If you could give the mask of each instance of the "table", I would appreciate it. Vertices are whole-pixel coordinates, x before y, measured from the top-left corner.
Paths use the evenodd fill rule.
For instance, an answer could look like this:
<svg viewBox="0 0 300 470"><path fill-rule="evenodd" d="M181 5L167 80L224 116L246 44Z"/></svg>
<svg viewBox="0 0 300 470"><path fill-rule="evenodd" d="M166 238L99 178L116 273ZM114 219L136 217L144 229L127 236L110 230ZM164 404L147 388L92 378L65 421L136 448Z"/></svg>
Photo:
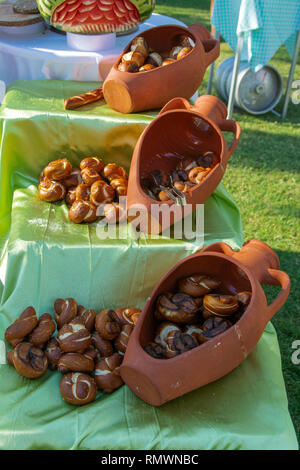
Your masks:
<svg viewBox="0 0 300 470"><path fill-rule="evenodd" d="M240 60L247 60L253 69L257 70L267 63L282 44L286 44L292 59L286 91L283 109L281 117L285 118L287 112L294 71L300 47L300 4L298 0L289 0L285 1L277 0L233 0L214 0L212 10L211 22L217 34L219 33L236 53L228 105L228 118L232 113L236 83ZM208 88L208 93L210 92L212 81L211 73Z"/></svg>
<svg viewBox="0 0 300 470"><path fill-rule="evenodd" d="M98 81L105 78L109 70L126 45L138 34L150 28L165 24L173 24L185 26L182 22L170 17L153 13L151 17L138 27L138 30L131 34L117 37L115 48L97 52L84 52L71 49L67 44L66 35L46 28L44 32L31 36L25 36L21 37L0 33L0 80L4 81L7 85L16 80L22 79L27 80L51 79L85 81Z"/></svg>
<svg viewBox="0 0 300 470"><path fill-rule="evenodd" d="M142 130L154 117L149 113L122 115L109 109L107 105L89 105L76 111L65 111L63 104L64 98L91 89L91 82L48 81L16 81L8 90L0 115L1 200L0 213L0 237L2 249L2 283L0 287L0 339L7 325L28 305L33 305L39 314L49 311L56 297L75 297L81 304L97 310L124 305L142 307L153 287L174 263L203 247L197 240L178 240L163 237L134 239L131 235L115 240L99 240L95 224L79 225L69 223L65 203L45 204L37 198L37 176L44 165L53 158L67 155L74 164L84 157L97 154L102 156L105 162L114 161L129 167L132 150ZM31 381L20 376L7 364L0 365L0 448L9 449L260 449L297 449L297 441L290 417L281 367L279 346L274 328L270 322L256 348L238 368L220 380L157 408L142 402L125 385L111 395L100 394L96 401L84 407L74 407L62 401L58 388L60 373L48 371L41 379ZM236 204L221 183L205 204L204 245L221 240L238 249L243 241L240 215Z"/></svg>

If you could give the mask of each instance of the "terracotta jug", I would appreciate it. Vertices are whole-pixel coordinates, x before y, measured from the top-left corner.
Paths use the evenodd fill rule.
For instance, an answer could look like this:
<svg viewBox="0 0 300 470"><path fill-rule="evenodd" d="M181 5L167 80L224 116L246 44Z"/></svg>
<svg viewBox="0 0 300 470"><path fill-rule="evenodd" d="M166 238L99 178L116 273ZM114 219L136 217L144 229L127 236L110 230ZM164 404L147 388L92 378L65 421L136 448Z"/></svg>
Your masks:
<svg viewBox="0 0 300 470"><path fill-rule="evenodd" d="M128 219L134 224L139 226L141 231L146 231L153 234L158 234L196 208L196 204L203 204L213 192L222 179L229 159L236 148L240 139L241 129L238 123L233 120L226 119L227 111L225 104L216 97L211 95L203 95L197 99L193 107L186 99L176 98L167 103L160 113L146 128L138 140L133 155L130 168L127 199ZM202 151L212 151L217 157L218 163L200 184L196 185L186 192L184 200L176 199L162 202L154 200L146 194L141 185L141 179L149 175L151 171L158 169L169 172L173 169L183 156L198 157ZM152 213L154 206L163 210L166 205L170 207L178 203L186 206L181 210L171 211L169 223L158 210L157 215ZM229 148L221 131L228 131L234 133L234 138Z"/></svg>
<svg viewBox="0 0 300 470"><path fill-rule="evenodd" d="M203 25L195 24L187 28L174 25L168 25L152 28L138 35L144 37L150 47L156 52L160 53L171 49L179 43L179 36L184 35L192 39L195 45L192 51L185 57L167 66L161 66L145 72L130 73L117 70L123 55L130 50L131 42L124 50L112 68L103 85L104 98L111 108L123 113L130 113L145 110L162 108L170 99L179 96L190 99L200 86L207 67L219 56L220 48L219 41L212 38L208 30Z"/></svg>
<svg viewBox="0 0 300 470"><path fill-rule="evenodd" d="M136 395L151 405L158 406L173 399L218 379L227 374L239 365L251 352L259 340L267 323L284 304L289 294L290 282L288 275L279 270L279 261L275 252L262 241L252 240L244 244L240 252L234 252L227 244L217 243L210 245L197 254L187 257L175 265L156 286L147 301L137 325L132 333L121 369L121 375L124 381ZM239 320L223 333L193 349L171 359L156 359L147 354L143 348L148 342L153 341L156 324L153 314L155 302L159 294L174 290L178 280L196 273L202 273L216 277L223 282L217 292L232 294L242 291L252 291L252 297L250 303ZM261 284L281 285L281 291L274 301L268 306Z"/></svg>

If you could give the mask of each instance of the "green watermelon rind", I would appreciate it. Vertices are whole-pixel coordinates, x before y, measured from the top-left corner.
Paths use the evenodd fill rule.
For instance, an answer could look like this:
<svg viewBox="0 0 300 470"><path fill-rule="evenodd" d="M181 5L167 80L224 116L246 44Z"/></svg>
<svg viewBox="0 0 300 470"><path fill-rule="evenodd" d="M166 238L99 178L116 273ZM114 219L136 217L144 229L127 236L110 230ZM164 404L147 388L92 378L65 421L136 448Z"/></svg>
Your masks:
<svg viewBox="0 0 300 470"><path fill-rule="evenodd" d="M143 22L148 18L150 17L155 7L155 0L130 0L131 3L136 6L139 12L141 20L141 22Z"/></svg>
<svg viewBox="0 0 300 470"><path fill-rule="evenodd" d="M51 24L51 17L55 9L66 0L37 0L37 5L41 14L47 23Z"/></svg>

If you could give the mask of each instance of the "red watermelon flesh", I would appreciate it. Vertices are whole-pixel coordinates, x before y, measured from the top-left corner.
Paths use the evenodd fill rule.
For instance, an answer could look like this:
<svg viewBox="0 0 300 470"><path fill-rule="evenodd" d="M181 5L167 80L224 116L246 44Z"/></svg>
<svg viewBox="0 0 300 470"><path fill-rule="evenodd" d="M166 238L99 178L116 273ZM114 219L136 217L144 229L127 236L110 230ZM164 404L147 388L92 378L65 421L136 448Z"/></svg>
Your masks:
<svg viewBox="0 0 300 470"><path fill-rule="evenodd" d="M56 8L53 13L51 19L51 24L66 31L88 33L124 31L138 25L141 21L138 9L128 0L66 0Z"/></svg>

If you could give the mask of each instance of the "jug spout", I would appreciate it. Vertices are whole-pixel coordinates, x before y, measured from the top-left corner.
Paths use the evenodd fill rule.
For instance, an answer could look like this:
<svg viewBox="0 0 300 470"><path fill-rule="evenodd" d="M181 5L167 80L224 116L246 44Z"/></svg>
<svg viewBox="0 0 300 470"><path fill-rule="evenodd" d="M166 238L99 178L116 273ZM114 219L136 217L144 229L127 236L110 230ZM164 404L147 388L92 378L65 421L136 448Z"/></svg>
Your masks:
<svg viewBox="0 0 300 470"><path fill-rule="evenodd" d="M193 109L197 112L208 118L220 127L221 127L227 115L227 109L225 104L215 96L211 95L203 95L196 99L194 106L191 107L192 111Z"/></svg>
<svg viewBox="0 0 300 470"><path fill-rule="evenodd" d="M248 267L261 284L276 284L275 280L270 274L268 270L271 269L279 269L280 264L278 256L270 246L263 242L258 240L250 240L245 242L240 252L234 253L233 257L241 262Z"/></svg>

